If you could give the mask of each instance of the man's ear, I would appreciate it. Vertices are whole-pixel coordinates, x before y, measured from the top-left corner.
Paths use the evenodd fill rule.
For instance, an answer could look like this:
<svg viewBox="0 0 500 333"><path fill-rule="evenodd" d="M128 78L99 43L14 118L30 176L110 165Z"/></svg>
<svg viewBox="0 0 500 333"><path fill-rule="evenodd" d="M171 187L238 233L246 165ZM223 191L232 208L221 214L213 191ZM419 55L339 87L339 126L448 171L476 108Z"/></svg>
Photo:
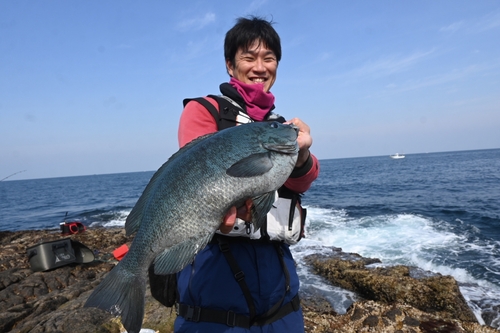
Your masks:
<svg viewBox="0 0 500 333"><path fill-rule="evenodd" d="M228 74L232 77L233 77L234 67L231 61L232 60L226 59L226 70Z"/></svg>

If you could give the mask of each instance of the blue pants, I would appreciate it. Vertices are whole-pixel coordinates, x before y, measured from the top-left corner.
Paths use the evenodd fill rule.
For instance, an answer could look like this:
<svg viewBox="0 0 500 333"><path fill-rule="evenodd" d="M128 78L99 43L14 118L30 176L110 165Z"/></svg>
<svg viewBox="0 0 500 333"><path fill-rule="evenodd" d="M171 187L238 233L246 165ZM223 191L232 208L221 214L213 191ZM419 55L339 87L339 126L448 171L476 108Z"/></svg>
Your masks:
<svg viewBox="0 0 500 333"><path fill-rule="evenodd" d="M227 311L231 310L239 314L249 316L249 308L242 290L235 278L227 261L220 249L218 244L210 244L198 254L193 263L178 273L178 289L180 296L180 303L188 305ZM285 277L278 253L273 244L254 242L230 242L230 251L237 261L239 268L245 273L245 280L250 290L256 310L257 315L265 314L269 310L278 302L282 300L284 305L289 302L298 294L299 282L294 261L287 244L280 244L284 254L284 261L290 276L290 291L285 290ZM237 327L230 327L225 324L189 321L178 315L175 322L174 329L176 333L192 332L264 332L268 333L275 332L304 333L304 324L301 308L272 323L262 326L253 326L248 329Z"/></svg>

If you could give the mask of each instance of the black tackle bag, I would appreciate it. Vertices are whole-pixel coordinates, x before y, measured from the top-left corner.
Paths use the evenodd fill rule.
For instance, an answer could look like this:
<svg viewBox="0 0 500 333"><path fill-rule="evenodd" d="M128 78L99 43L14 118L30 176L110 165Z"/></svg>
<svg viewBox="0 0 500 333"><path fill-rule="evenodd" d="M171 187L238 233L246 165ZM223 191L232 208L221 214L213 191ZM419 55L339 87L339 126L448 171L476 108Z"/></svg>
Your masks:
<svg viewBox="0 0 500 333"><path fill-rule="evenodd" d="M35 272L41 271L45 271L74 263L80 264L83 263L91 263L94 259L94 253L87 247L81 243L70 239L70 238L63 239L40 243L27 249L27 254L31 269Z"/></svg>

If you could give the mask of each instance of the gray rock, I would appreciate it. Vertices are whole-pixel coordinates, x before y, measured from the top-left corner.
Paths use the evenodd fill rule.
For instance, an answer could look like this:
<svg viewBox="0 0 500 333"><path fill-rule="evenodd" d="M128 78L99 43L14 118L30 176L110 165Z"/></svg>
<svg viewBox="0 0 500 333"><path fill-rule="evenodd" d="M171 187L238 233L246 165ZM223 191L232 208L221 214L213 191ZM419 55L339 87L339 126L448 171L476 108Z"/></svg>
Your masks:
<svg viewBox="0 0 500 333"><path fill-rule="evenodd" d="M85 301L95 287L117 262L112 255L112 251L125 243L130 243L132 239L126 237L122 228L116 229L90 229L71 238L84 244L94 251L96 259L93 263L68 265L46 272L31 272L26 253L27 248L41 242L64 238L56 231L46 231L0 232L0 332L27 333L95 333L117 333L125 331L119 320L106 312L93 308L82 308ZM438 288L425 289L436 301L423 310L400 302L402 295L408 299L417 298L414 294L424 289L393 290L394 283L413 279L404 267L391 270L377 269L366 269L364 266L379 260L364 258L355 254L347 254L335 248L336 256L345 260L342 273L334 262L324 263L318 273L328 277L343 275L352 277L344 284L355 286L367 296L373 294L379 301L364 301L354 303L345 315L337 315L329 303L319 295L301 294L306 333L341 332L479 332L499 332L471 321L457 319L457 314L451 315L442 298L437 296ZM143 327L162 333L172 332L175 313L172 308L165 308L153 298L148 289ZM369 288L367 281L373 280L373 287ZM318 257L309 262L321 262ZM330 280L338 286L338 280Z"/></svg>

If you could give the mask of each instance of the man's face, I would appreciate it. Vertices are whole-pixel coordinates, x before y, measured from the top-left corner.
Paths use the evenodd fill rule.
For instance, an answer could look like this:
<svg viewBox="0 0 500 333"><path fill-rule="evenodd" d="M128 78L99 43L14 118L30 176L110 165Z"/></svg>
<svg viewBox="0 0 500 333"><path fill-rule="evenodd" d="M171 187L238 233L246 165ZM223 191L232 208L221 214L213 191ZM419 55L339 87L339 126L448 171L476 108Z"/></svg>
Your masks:
<svg viewBox="0 0 500 333"><path fill-rule="evenodd" d="M228 72L231 76L240 81L247 84L262 83L264 92L269 92L275 81L278 64L276 55L262 43L258 40L255 40L251 45L247 51L242 48L239 48L235 56L235 63L234 68L230 60L226 60L226 64Z"/></svg>

